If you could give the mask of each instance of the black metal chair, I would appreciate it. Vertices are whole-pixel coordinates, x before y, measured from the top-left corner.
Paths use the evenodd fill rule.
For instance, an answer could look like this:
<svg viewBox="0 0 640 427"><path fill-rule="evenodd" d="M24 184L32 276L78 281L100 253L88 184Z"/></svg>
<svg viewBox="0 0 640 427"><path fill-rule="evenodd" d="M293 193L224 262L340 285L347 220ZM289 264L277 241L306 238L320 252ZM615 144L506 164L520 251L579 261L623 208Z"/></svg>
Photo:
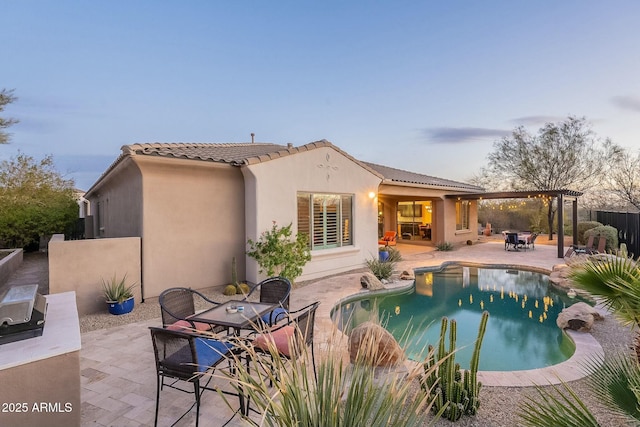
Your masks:
<svg viewBox="0 0 640 427"><path fill-rule="evenodd" d="M518 234L516 233L506 233L505 238L505 250L509 250L510 247L517 251L519 243L518 238Z"/></svg>
<svg viewBox="0 0 640 427"><path fill-rule="evenodd" d="M317 380L317 376L315 363L314 340L315 315L320 302L315 302L298 310L287 313L286 322L254 336L252 340L255 351L273 357L272 350L275 350L280 356L293 360L298 358L306 347L310 347L315 380Z"/></svg>
<svg viewBox="0 0 640 427"><path fill-rule="evenodd" d="M268 325L272 325L276 323L280 320L286 317L286 314L289 308L290 295L292 286L289 280L283 277L277 276L266 279L254 286L245 298L245 300L251 297L254 292L259 291L259 301L263 303L268 303L277 304L280 306L262 317L262 321Z"/></svg>
<svg viewBox="0 0 640 427"><path fill-rule="evenodd" d="M234 349L233 343L203 337L187 332L154 327L150 328L154 352L157 376L156 408L154 425L157 426L161 391L165 386L188 393L195 393L195 401L187 410L173 425L178 422L196 406L196 426L198 426L201 397L204 390L212 390L239 397L240 411L244 414L246 413L243 393L216 389L208 387L214 370L222 362L229 361L231 368L234 358L228 356ZM193 383L193 391L178 386L180 382ZM205 384L201 384L202 378L208 378Z"/></svg>
<svg viewBox="0 0 640 427"><path fill-rule="evenodd" d="M208 298L198 291L189 288L181 287L168 288L160 294L159 299L163 326L172 329L188 329L200 331L205 331L222 332L227 328L220 326L213 326L209 324L191 321L189 318L196 313L196 306L201 306L204 308L210 308L220 304Z"/></svg>

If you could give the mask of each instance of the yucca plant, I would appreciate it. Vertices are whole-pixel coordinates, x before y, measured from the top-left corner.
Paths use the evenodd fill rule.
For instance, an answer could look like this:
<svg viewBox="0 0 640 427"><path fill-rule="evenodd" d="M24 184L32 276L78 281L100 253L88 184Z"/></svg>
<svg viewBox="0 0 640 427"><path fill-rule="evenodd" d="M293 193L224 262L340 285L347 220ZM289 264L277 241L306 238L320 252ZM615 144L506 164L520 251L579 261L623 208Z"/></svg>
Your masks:
<svg viewBox="0 0 640 427"><path fill-rule="evenodd" d="M294 359L295 363L280 357L275 348L271 348L271 358L258 354L249 343L241 341L237 344L249 359L249 367L237 360L235 376L225 377L237 390L241 389L250 400L252 410L261 414L258 421L247 418L248 422L256 426L301 427L351 427L356 426L379 427L404 427L433 425L440 414L428 419L433 401L416 386L421 373L421 367L402 373L386 368L375 368L369 363L376 358L377 340L373 338L363 341L355 364L350 364L345 356L346 346L336 341L329 344L327 352L317 359L317 382L305 347ZM234 403L227 402L232 409Z"/></svg>

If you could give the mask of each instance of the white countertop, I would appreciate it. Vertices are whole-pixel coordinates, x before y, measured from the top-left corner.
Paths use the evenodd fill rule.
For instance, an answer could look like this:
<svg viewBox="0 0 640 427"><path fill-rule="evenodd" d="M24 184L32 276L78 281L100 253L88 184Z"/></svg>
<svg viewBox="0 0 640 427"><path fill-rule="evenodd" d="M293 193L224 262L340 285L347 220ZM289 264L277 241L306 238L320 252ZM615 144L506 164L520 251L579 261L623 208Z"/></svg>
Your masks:
<svg viewBox="0 0 640 427"><path fill-rule="evenodd" d="M48 304L43 335L39 337L30 338L6 344L0 344L0 370L6 369L80 350L81 346L81 340L75 292L65 292L45 296Z"/></svg>

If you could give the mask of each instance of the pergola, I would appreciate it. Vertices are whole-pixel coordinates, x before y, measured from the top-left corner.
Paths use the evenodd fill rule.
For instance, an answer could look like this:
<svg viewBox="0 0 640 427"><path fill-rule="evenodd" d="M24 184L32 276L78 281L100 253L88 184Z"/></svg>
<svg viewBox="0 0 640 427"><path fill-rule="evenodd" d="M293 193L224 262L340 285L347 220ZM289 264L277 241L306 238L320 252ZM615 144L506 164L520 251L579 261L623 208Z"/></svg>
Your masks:
<svg viewBox="0 0 640 427"><path fill-rule="evenodd" d="M557 242L558 258L564 258L564 199L573 201L572 222L572 230L573 244L578 244L578 232L577 225L578 221L577 210L577 201L579 196L584 194L578 191L565 189L559 189L557 190L534 190L512 191L460 194L456 195L447 195L446 198L453 198L459 200L507 199L540 198L540 197L553 198L557 198L557 221L558 225L557 236Z"/></svg>

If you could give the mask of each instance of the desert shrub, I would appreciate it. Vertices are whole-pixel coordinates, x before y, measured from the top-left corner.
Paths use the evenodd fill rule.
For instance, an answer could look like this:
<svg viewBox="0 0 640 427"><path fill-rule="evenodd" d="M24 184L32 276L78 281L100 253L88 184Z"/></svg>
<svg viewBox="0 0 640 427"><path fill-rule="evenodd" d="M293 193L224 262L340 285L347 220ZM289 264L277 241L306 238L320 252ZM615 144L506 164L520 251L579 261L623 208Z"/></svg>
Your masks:
<svg viewBox="0 0 640 427"><path fill-rule="evenodd" d="M388 260L384 261L381 261L377 258L372 258L367 260L366 259L366 264L373 274L380 280L384 279L388 279L391 277L395 263Z"/></svg>
<svg viewBox="0 0 640 427"><path fill-rule="evenodd" d="M602 223L595 221L585 221L583 222L579 222L577 227L578 237L579 244L583 245L586 244L586 239L587 241L588 235L585 239L585 233L589 230L603 225ZM568 230L566 234L571 236L572 230Z"/></svg>
<svg viewBox="0 0 640 427"><path fill-rule="evenodd" d="M229 296L234 295L237 293L237 289L235 285L230 284L226 286L223 292L224 295Z"/></svg>
<svg viewBox="0 0 640 427"><path fill-rule="evenodd" d="M311 367L312 358L308 346L296 347L293 363L280 355L274 345L269 346L268 357L256 352L255 347L242 340L237 343L238 352L232 352L230 356L234 358L235 371L216 370L213 375L229 383L237 391L243 391L251 405L251 410L261 414L257 422L244 416L247 425L279 427L314 427L321 426L344 427L364 426L371 427L414 427L434 425L442 411L438 412L429 420L429 414L434 403L434 397L414 386L422 375L430 375L437 367L427 368L427 372L423 374L420 365L398 370L396 366L373 368L370 361L380 361L381 337L372 333L364 339L358 350L354 363L349 363L349 358L344 358L342 342L329 342L325 351L316 357L317 380ZM229 399L221 393L229 408L235 410L237 403L236 399ZM294 339L302 340L302 331L296 326ZM248 362L240 358L239 353L246 355Z"/></svg>
<svg viewBox="0 0 640 427"><path fill-rule="evenodd" d="M595 237L600 236L604 236L606 239L606 251L616 251L618 248L618 233L616 228L608 225L602 225L590 229L585 232L584 237L584 241L588 240L589 236L593 235Z"/></svg>
<svg viewBox="0 0 640 427"><path fill-rule="evenodd" d="M438 251L452 251L453 249L453 244L445 241L446 242L441 242L437 243L436 247Z"/></svg>
<svg viewBox="0 0 640 427"><path fill-rule="evenodd" d="M468 240L467 239L466 244L470 246L473 245L473 241L472 240Z"/></svg>
<svg viewBox="0 0 640 427"><path fill-rule="evenodd" d="M256 260L260 268L259 273L265 273L268 277L277 276L281 276L287 278L292 282L302 274L303 268L311 258L308 242L308 235L301 233L293 235L292 227L292 223L283 227L278 227L275 221L274 221L271 229L261 233L260 238L256 241L249 239L247 243L249 247L247 255Z"/></svg>

